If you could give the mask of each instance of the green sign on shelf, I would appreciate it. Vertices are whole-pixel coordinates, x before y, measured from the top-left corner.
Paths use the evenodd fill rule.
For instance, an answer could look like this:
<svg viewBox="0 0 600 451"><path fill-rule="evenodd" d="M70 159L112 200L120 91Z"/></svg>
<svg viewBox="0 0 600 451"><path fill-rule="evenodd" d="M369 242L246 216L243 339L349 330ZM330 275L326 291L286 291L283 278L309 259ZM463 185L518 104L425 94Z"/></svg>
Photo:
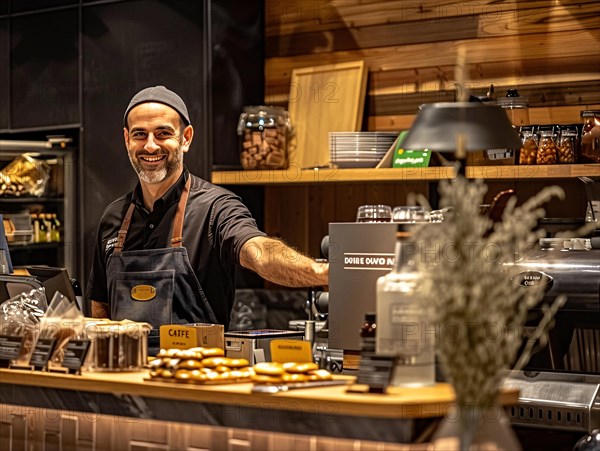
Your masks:
<svg viewBox="0 0 600 451"><path fill-rule="evenodd" d="M399 136L394 153L392 163L392 168L419 168L428 167L430 161L431 153L429 150L407 150L403 148L403 143L409 131L402 131Z"/></svg>

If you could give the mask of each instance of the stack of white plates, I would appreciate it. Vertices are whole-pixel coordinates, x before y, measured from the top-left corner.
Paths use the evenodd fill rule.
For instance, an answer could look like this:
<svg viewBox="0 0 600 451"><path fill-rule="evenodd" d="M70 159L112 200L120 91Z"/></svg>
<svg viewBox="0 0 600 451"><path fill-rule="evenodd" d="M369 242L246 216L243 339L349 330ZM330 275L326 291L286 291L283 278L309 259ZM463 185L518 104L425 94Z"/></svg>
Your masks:
<svg viewBox="0 0 600 451"><path fill-rule="evenodd" d="M398 136L398 132L329 132L329 145L331 162L341 168L370 168L375 167L384 156Z"/></svg>

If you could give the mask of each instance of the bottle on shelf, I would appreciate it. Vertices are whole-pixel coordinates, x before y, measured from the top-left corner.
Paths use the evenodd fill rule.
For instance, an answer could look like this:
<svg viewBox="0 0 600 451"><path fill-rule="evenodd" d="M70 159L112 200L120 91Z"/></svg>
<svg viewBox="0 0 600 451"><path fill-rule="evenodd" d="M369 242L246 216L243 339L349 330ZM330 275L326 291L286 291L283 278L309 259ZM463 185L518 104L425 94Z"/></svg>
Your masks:
<svg viewBox="0 0 600 451"><path fill-rule="evenodd" d="M35 213L30 216L32 217L33 229L34 234L33 239L34 243L44 243L48 241L48 230L43 213L35 214Z"/></svg>
<svg viewBox="0 0 600 451"><path fill-rule="evenodd" d="M37 214L33 213L30 214L31 219L31 223L33 232L33 240L31 240L35 243L38 242L39 230L39 224Z"/></svg>
<svg viewBox="0 0 600 451"><path fill-rule="evenodd" d="M51 213L50 215L49 213L50 219L50 240L53 242L60 242L61 240L60 227L60 223L57 218L57 214L55 213Z"/></svg>
<svg viewBox="0 0 600 451"><path fill-rule="evenodd" d="M411 387L433 385L435 381L435 357L434 353L435 341L434 326L429 323L418 294L419 275L415 265L415 247L410 238L410 224L398 224L395 249L395 263L391 272L379 278L377 282L376 301L377 332L376 337L376 355L391 356L397 358L390 386Z"/></svg>
<svg viewBox="0 0 600 451"><path fill-rule="evenodd" d="M360 345L361 353L375 353L376 329L376 324L375 320L376 316L374 312L370 312L365 314L365 320L360 329Z"/></svg>
<svg viewBox="0 0 600 451"><path fill-rule="evenodd" d="M46 215L43 213L38 213L38 224L39 222L38 231L38 242L41 243L50 242L48 223L46 219Z"/></svg>

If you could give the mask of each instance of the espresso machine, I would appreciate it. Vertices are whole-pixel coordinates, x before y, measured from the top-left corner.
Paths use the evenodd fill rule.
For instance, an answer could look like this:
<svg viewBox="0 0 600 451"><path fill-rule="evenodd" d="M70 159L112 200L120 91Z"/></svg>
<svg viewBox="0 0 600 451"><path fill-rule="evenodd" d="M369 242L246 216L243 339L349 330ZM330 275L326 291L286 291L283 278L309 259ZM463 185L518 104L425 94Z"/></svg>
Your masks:
<svg viewBox="0 0 600 451"><path fill-rule="evenodd" d="M546 347L532 357L523 371L512 372L505 382L505 386L518 388L520 392L519 404L508 409L510 420L525 433L529 429L548 429L576 434L589 432L600 427L600 236L589 239L567 239L553 238L541 239L539 248L515 264L518 273L514 281L526 287L538 284L545 285L546 294L539 307L554 301L558 295L566 295L567 301L556 314ZM534 326L540 316L533 308L527 326Z"/></svg>

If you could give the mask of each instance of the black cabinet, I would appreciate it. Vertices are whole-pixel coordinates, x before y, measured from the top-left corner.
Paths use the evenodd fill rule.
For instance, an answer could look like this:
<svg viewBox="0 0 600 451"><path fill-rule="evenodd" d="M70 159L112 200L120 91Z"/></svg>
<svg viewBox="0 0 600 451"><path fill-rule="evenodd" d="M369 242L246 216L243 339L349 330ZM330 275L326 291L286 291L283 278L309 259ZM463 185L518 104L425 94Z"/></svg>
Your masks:
<svg viewBox="0 0 600 451"><path fill-rule="evenodd" d="M53 11L42 14L32 14L13 17L11 21L10 54L11 116L11 128L28 128L46 126L62 126L79 122L79 43L78 11L75 7L70 9Z"/></svg>
<svg viewBox="0 0 600 451"><path fill-rule="evenodd" d="M9 98L9 49L9 44L8 31L9 23L8 19L0 19L0 130L7 129L9 126Z"/></svg>

